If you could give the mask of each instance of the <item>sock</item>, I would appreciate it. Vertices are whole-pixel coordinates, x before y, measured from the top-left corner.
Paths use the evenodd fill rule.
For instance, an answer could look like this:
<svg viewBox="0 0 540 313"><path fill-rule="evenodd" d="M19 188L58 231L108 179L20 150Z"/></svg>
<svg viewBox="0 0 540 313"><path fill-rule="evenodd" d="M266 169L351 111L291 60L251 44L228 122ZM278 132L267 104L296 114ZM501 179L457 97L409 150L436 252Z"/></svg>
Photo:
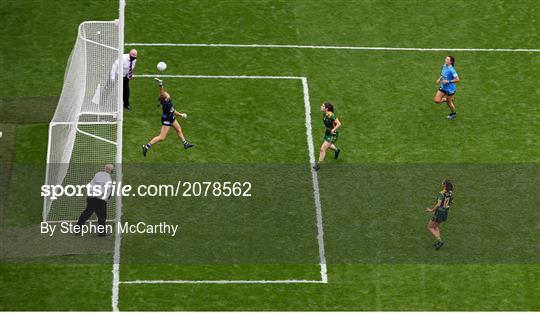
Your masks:
<svg viewBox="0 0 540 313"><path fill-rule="evenodd" d="M189 142L186 140L184 140L183 143L185 145Z"/></svg>
<svg viewBox="0 0 540 313"><path fill-rule="evenodd" d="M148 143L144 146L148 149L152 146L150 143Z"/></svg>

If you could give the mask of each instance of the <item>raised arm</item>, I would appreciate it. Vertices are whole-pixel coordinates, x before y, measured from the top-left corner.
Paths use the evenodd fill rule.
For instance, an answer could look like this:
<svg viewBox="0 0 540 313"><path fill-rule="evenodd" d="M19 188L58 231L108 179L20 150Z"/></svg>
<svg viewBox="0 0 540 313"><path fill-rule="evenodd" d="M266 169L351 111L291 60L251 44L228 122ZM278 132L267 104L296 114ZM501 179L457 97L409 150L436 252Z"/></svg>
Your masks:
<svg viewBox="0 0 540 313"><path fill-rule="evenodd" d="M160 98L165 98L169 95L168 94L165 90L163 85L161 85L163 84L159 85L160 93Z"/></svg>

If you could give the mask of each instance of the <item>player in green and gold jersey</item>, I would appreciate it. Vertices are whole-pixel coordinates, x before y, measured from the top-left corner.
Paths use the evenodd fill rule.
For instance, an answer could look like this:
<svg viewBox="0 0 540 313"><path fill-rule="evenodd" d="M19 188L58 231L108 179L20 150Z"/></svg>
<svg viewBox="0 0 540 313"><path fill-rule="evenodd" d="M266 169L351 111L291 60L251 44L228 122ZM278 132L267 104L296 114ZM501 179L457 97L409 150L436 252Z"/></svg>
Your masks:
<svg viewBox="0 0 540 313"><path fill-rule="evenodd" d="M339 135L338 129L341 125L339 120L334 113L334 107L330 102L326 102L322 104L320 109L323 114L323 122L325 126L325 130L324 141L320 149L319 160L317 164L313 167L317 172L320 168L319 164L323 162L325 158L326 152L328 149L332 149L334 152L334 159L338 158L341 150L334 145L337 140Z"/></svg>
<svg viewBox="0 0 540 313"><path fill-rule="evenodd" d="M429 221L427 226L432 235L436 238L436 242L434 244L435 249L438 250L445 244L441 239L440 232L440 224L447 220L449 208L453 201L453 191L454 187L450 180L446 179L441 183L441 191L438 193L436 202L434 207L424 209L428 212L434 212L434 214Z"/></svg>

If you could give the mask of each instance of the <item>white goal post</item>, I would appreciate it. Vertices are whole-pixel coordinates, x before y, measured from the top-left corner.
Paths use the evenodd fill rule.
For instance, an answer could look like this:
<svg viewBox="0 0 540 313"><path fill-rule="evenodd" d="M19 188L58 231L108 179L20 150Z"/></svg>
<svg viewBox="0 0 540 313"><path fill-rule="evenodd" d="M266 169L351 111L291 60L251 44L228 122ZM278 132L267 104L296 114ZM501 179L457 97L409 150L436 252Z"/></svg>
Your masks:
<svg viewBox="0 0 540 313"><path fill-rule="evenodd" d="M122 105L122 75L117 75L111 78L111 71L114 63L122 64L124 23L123 18L113 21L88 21L80 24L75 44L67 64L61 95L53 118L49 125L49 130L45 185L87 185L97 172L103 170L104 165L108 163L115 164L114 181L121 181L123 103ZM69 197L64 195L54 199L50 196L44 196L42 217L43 221L76 221L86 204L86 196L77 196ZM120 205L121 199L112 197L108 203L108 220L115 220L116 205ZM123 11L122 1L120 7Z"/></svg>

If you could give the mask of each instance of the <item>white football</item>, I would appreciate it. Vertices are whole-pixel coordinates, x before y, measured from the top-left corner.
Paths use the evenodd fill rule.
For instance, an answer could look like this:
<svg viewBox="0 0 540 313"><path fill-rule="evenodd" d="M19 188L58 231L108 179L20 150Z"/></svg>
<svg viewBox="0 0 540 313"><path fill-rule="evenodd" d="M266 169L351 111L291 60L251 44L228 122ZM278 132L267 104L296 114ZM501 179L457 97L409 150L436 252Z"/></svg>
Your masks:
<svg viewBox="0 0 540 313"><path fill-rule="evenodd" d="M160 71L165 71L167 67L166 63L162 61L157 64L157 69Z"/></svg>

